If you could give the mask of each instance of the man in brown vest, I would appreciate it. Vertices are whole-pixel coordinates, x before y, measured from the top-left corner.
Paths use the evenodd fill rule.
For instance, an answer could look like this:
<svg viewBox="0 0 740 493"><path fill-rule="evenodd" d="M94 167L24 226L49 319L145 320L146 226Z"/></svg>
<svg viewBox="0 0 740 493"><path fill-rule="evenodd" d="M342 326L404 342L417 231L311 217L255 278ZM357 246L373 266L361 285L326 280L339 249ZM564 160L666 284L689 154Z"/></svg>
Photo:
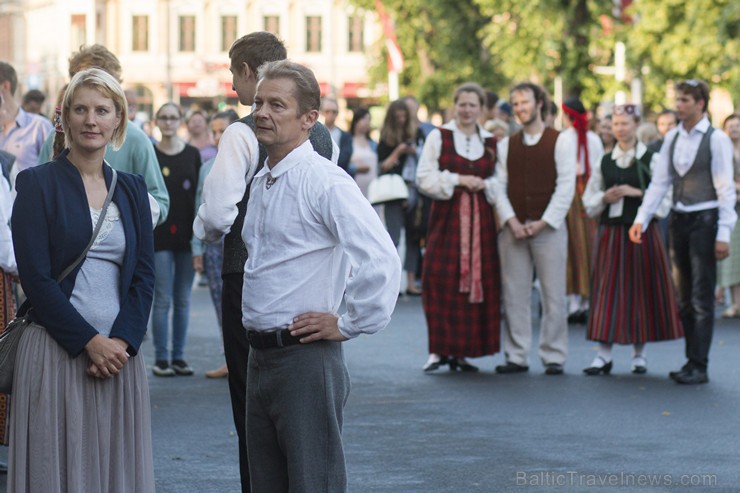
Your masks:
<svg viewBox="0 0 740 493"><path fill-rule="evenodd" d="M548 99L544 90L535 84L524 82L510 90L511 107L524 128L498 144L498 185L496 206L503 229L499 237L499 251L501 258L506 327L504 333L506 364L495 367L498 373L515 373L529 371L528 359L532 340L531 309L531 289L534 270L540 281L543 311L540 331L539 354L547 375L562 374L567 352L566 287L567 233L565 218L574 196L577 152L570 139L561 139L557 131L545 127L544 120Z"/></svg>

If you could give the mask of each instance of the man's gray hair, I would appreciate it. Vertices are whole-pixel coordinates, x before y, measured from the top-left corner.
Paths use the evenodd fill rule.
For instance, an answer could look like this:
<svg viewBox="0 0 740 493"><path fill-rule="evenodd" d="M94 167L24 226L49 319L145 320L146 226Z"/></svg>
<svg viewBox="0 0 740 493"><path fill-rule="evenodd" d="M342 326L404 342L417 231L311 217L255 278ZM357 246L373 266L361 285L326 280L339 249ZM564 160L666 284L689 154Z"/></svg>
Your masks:
<svg viewBox="0 0 740 493"><path fill-rule="evenodd" d="M285 79L292 80L295 85L295 89L294 96L298 103L299 114L305 114L313 110L319 110L321 105L320 88L313 72L308 68L297 63L286 60L267 62L261 66L258 72L258 82L265 80Z"/></svg>

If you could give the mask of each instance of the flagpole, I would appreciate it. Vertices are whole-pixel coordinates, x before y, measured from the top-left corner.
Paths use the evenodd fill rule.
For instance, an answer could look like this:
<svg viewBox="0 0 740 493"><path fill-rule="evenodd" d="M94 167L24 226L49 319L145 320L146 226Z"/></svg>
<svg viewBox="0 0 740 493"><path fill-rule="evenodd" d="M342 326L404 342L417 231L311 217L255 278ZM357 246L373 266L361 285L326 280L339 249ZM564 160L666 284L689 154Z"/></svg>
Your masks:
<svg viewBox="0 0 740 493"><path fill-rule="evenodd" d="M389 100L392 101L399 99L399 73L391 70L388 74L388 90Z"/></svg>

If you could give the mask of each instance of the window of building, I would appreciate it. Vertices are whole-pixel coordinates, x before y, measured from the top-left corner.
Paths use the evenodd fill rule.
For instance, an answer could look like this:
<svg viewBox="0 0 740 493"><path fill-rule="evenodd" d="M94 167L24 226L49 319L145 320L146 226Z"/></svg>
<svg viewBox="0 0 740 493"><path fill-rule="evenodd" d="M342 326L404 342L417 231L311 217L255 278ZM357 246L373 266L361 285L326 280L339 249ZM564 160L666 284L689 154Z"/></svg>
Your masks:
<svg viewBox="0 0 740 493"><path fill-rule="evenodd" d="M264 30L279 36L279 16L275 15L268 15L264 17Z"/></svg>
<svg viewBox="0 0 740 493"><path fill-rule="evenodd" d="M148 22L149 18L145 15L133 15L132 34L132 51L137 52L145 52L149 50L148 37L149 39Z"/></svg>
<svg viewBox="0 0 740 493"><path fill-rule="evenodd" d="M237 37L237 16L221 16L221 30L222 34L221 47L221 51L227 52Z"/></svg>
<svg viewBox="0 0 740 493"><path fill-rule="evenodd" d="M348 17L348 52L362 52L364 48L364 26L363 17L357 15Z"/></svg>
<svg viewBox="0 0 740 493"><path fill-rule="evenodd" d="M184 52L195 52L195 16L179 16L179 51Z"/></svg>
<svg viewBox="0 0 740 493"><path fill-rule="evenodd" d="M322 20L320 16L306 16L306 52L322 52Z"/></svg>
<svg viewBox="0 0 740 493"><path fill-rule="evenodd" d="M79 50L80 46L87 44L86 35L86 14L73 14L71 17L70 42L70 47L73 52Z"/></svg>

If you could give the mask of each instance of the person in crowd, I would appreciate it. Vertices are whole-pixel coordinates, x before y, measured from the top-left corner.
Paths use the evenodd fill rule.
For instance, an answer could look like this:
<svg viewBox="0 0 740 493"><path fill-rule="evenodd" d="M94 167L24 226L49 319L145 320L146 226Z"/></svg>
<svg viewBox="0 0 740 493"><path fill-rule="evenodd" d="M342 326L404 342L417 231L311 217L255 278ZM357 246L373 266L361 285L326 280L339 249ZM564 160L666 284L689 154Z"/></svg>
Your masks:
<svg viewBox="0 0 740 493"><path fill-rule="evenodd" d="M177 131L181 124L183 116L179 105L169 102L159 108L155 116L162 138L155 148L157 158L170 198L171 210L166 222L155 229L154 234L156 278L152 315L152 328L155 353L155 363L152 369L154 375L161 377L179 375L188 376L194 373L184 358L184 354L190 315L190 298L194 275L191 247L192 229L195 212L195 199L201 162L198 149L188 144L178 136ZM170 328L169 317L172 308L172 349L168 350Z"/></svg>
<svg viewBox="0 0 740 493"><path fill-rule="evenodd" d="M206 276L219 327L222 331L222 293L223 285L221 274L223 263L223 239L214 243L205 243L193 234L191 245L193 260L193 267L195 272L207 275ZM239 118L237 113L233 110L227 110L213 115L210 122L210 127L216 146L219 144L221 137L228 126ZM202 193L205 180L213 167L215 157L203 163L200 169L196 194L196 200L195 215L202 204ZM228 376L228 368L226 363L219 368L205 372L207 378L223 378Z"/></svg>
<svg viewBox="0 0 740 493"><path fill-rule="evenodd" d="M201 158L202 163L214 158L217 152L217 147L214 141L213 136L209 127L209 118L207 112L196 108L188 111L185 116L185 120L188 136L187 143L192 146L198 148Z"/></svg>
<svg viewBox="0 0 740 493"><path fill-rule="evenodd" d="M244 268L248 255L241 233L250 193L249 185L256 171L264 165L267 151L256 142L254 115L248 115L226 129L219 143L219 151L203 188L203 201L193 226L196 237L209 242L224 240L224 259L222 273L222 321L225 356L229 372L228 377L233 416L238 437L240 474L242 493L250 492L250 481L246 442L246 396L249 347L246 330L242 324L242 303ZM287 53L284 45L273 33L258 31L239 38L232 45L229 51L232 85L242 105L251 106L254 101L257 79L257 69L265 62L286 59ZM309 139L315 151L336 163L340 152L326 128L318 122L311 129Z"/></svg>
<svg viewBox="0 0 740 493"><path fill-rule="evenodd" d="M720 130L712 127L706 114L709 97L709 87L704 81L688 80L676 85L676 104L680 125L667 134L652 179L630 230L630 240L638 243L663 198L672 185L671 254L676 272L679 312L685 336L687 362L680 370L669 373L670 378L680 384L703 384L709 381L707 369L714 324L714 294L717 261L727 258L731 233L737 220L735 209L737 196L733 176L733 156L732 141Z"/></svg>
<svg viewBox="0 0 740 493"><path fill-rule="evenodd" d="M142 177L119 171L108 209L103 211L115 173L103 160L108 145L119 147L124 141L128 123L125 96L116 79L100 69L80 70L72 79L63 99L62 112L67 149L54 161L19 172L16 183L17 194L12 215L12 236L21 284L28 298L18 312L34 321L21 335L16 361L11 409L8 492L151 492L155 490L151 430L150 402L144 357L138 352L147 329L154 282L154 256L151 215L146 186ZM89 245L87 255L61 282L57 281ZM94 225L102 220L98 235L93 240Z"/></svg>
<svg viewBox="0 0 740 493"><path fill-rule="evenodd" d="M616 140L612 132L611 113L602 117L598 123L598 135L602 142L604 150L604 153L608 153L612 152L616 143Z"/></svg>
<svg viewBox="0 0 740 493"><path fill-rule="evenodd" d="M568 98L562 103L564 128L561 138L570 140L569 146L577 149L576 191L566 219L568 235L568 249L566 287L568 299L568 322L585 324L589 308L591 267L597 224L585 211L581 200L592 170L599 166L604 153L602 144L597 135L589 130L588 113L579 98Z"/></svg>
<svg viewBox="0 0 740 493"><path fill-rule="evenodd" d="M46 95L38 89L31 89L23 95L21 106L24 111L30 114L34 114L41 115L43 106L46 99Z"/></svg>
<svg viewBox="0 0 740 493"><path fill-rule="evenodd" d="M665 109L659 113L656 120L656 125L659 135L659 137L648 145L648 149L655 153L659 153L661 149L666 134L671 130L677 126L678 122L677 113L673 110Z"/></svg>
<svg viewBox="0 0 740 493"><path fill-rule="evenodd" d="M646 146L662 138L655 123L649 122L644 122L639 125L636 132L636 136L638 141L646 145Z"/></svg>
<svg viewBox="0 0 740 493"><path fill-rule="evenodd" d="M566 273L568 232L565 220L574 196L577 152L572 139L560 136L556 130L544 126L544 119L548 98L544 89L534 83L524 82L511 89L510 96L516 116L523 125L523 129L497 145L498 153L496 208L502 229L498 239L502 268L504 309L506 320L504 335L505 364L496 367L496 372L505 374L525 372L529 369L529 355L532 337L531 304L532 281L535 268L541 285L542 311L539 346L539 355L547 375L559 375L563 373L567 352Z"/></svg>
<svg viewBox="0 0 740 493"><path fill-rule="evenodd" d="M13 202L10 186L8 180L10 168L15 158L10 154L0 150L0 165L3 171L0 175L0 335L12 318L16 311L16 303L14 291L14 281L17 281L17 269L12 244L10 225L10 220ZM8 427L8 409L4 405L0 410L0 444L7 445L8 441L7 431ZM0 474L7 473L7 464L0 462ZM5 399L9 399L9 394L1 394Z"/></svg>
<svg viewBox="0 0 740 493"><path fill-rule="evenodd" d="M321 113L324 119L324 124L329 131L335 144L339 146L339 154L338 165L347 172L351 176L355 176L356 170L352 169L350 165L353 152L353 136L351 132L346 132L337 126L336 122L339 112L339 107L336 99L328 97L322 99L321 108Z"/></svg>
<svg viewBox="0 0 740 493"><path fill-rule="evenodd" d="M352 147L353 151L350 163L355 172L354 177L363 195L367 198L367 190L370 182L377 177L378 171L377 143L371 139L370 135L371 129L371 116L368 110L364 108L358 108L353 113L353 118L350 127L350 134L353 139Z"/></svg>
<svg viewBox="0 0 740 493"><path fill-rule="evenodd" d="M145 133L135 125L129 125L122 145L115 149L111 146L106 151L105 160L114 169L143 176L150 196L150 203L154 225L161 224L165 221L169 210L169 198L162 174L158 165L153 145ZM69 72L70 78L80 71L88 68L95 67L102 69L114 77L120 84L122 79L121 66L117 57L105 47L99 44L83 46L69 58ZM46 163L56 156L54 149L55 136L52 132L45 141L38 157L38 164Z"/></svg>
<svg viewBox="0 0 740 493"><path fill-rule="evenodd" d="M721 313L724 318L740 318L740 229L736 226L733 230L730 241L730 254L728 258L720 262L718 266L718 285L722 288L730 289L730 306ZM734 114L727 117L723 124L723 131L729 136L733 146L733 163L735 187L740 199L740 115ZM740 205L736 203L735 208L736 213L740 212Z"/></svg>
<svg viewBox="0 0 740 493"><path fill-rule="evenodd" d="M257 138L267 151L266 165L254 176L242 236L249 253L244 272L243 325L247 328L250 346L247 394L247 440L252 492L256 493L321 492L347 492L347 479L342 440L343 409L349 394L350 384L341 342L365 334L375 333L389 323L401 274L400 263L393 246L378 217L351 178L330 161L316 153L309 140L309 131L318 118L320 103L319 85L309 68L287 61L268 62L259 69L257 92L253 103ZM343 297L347 304L346 313L337 316Z"/></svg>
<svg viewBox="0 0 740 493"><path fill-rule="evenodd" d="M645 343L676 339L683 336L670 269L661 235L654 221L650 223L643 236L643 244L634 244L629 239L628 230L632 224L658 158L635 136L640 119L639 108L634 105L618 105L613 108L612 119L613 133L617 142L612 152L605 155L598 166L593 167L583 198L584 207L590 216L600 218L598 246L592 273L593 297L587 332L587 339L599 342L599 350L590 366L583 370L586 375L610 374L612 367L612 344L631 344L634 348L631 369L633 373L642 374L647 371ZM665 215L670 207L670 200L663 200L658 215Z"/></svg>
<svg viewBox="0 0 740 493"><path fill-rule="evenodd" d="M548 110L545 119L545 126L551 128L556 128L555 125L558 117L559 111L557 104L551 100L548 105Z"/></svg>
<svg viewBox="0 0 740 493"><path fill-rule="evenodd" d="M508 136L509 126L506 122L496 119L488 120L485 125L485 130L493 134L494 137L499 141L507 137Z"/></svg>
<svg viewBox="0 0 740 493"><path fill-rule="evenodd" d="M128 113L129 123L138 127L143 130L143 126L145 121L140 118L138 112L138 95L135 89L129 88L130 89L125 89L125 93L128 107Z"/></svg>
<svg viewBox="0 0 740 493"><path fill-rule="evenodd" d="M481 127L485 128L486 123L496 118L496 106L500 99L498 95L494 92L489 90L485 90L485 104L482 109L480 117L478 122Z"/></svg>
<svg viewBox="0 0 740 493"><path fill-rule="evenodd" d="M404 265L407 275L407 294L419 296L421 293L416 286L416 271L420 256L420 236L423 226L419 220L419 196L415 186L415 180L418 163L418 153L424 141L423 133L416 124L404 100L395 100L388 106L380 136L378 147L378 160L380 164L380 174L393 173L402 176L409 188L409 200L399 200L384 203L384 215L386 227L394 244L398 247L401 236L401 230L405 227L406 251Z"/></svg>
<svg viewBox="0 0 740 493"><path fill-rule="evenodd" d="M516 120L513 115L511 104L504 99L500 99L496 106L495 119L501 120L507 123L509 127L507 135L508 136L512 135L523 128Z"/></svg>
<svg viewBox="0 0 740 493"><path fill-rule="evenodd" d="M39 154L48 136L53 135L53 126L49 120L40 115L26 112L15 100L15 95L18 85L18 78L15 69L8 63L0 61L0 97L3 101L0 125L0 149L14 155L16 159L9 181L13 185L18 172L34 166L38 163Z"/></svg>
<svg viewBox="0 0 740 493"><path fill-rule="evenodd" d="M408 108L415 125L417 125L422 132L424 138L433 130L437 127L433 123L426 121L420 121L418 113L419 113L420 105L419 101L412 95L406 95L402 99Z"/></svg>
<svg viewBox="0 0 740 493"><path fill-rule="evenodd" d="M481 128L477 123L486 101L483 89L475 83L466 83L456 89L454 95L454 120L430 133L424 146L417 175L419 191L433 199L430 215L422 280L422 299L428 327L430 356L422 370L429 372L448 364L451 370L478 371L466 358L495 354L500 348L501 305L500 301L501 281L494 212L490 204L494 203L494 172L496 165L496 142L492 135Z"/></svg>

